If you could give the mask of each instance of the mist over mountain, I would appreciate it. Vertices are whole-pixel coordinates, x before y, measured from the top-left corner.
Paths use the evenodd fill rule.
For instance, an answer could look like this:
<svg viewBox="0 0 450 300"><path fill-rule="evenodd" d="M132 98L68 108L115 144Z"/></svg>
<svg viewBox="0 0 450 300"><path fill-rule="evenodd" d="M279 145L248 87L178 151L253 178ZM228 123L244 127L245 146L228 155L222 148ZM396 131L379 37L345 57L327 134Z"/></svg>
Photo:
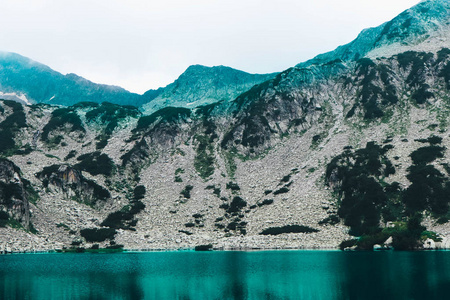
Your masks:
<svg viewBox="0 0 450 300"><path fill-rule="evenodd" d="M142 96L143 109L111 103L81 102L63 108L44 104L26 105L6 100L0 102L0 153L1 237L15 249L55 249L83 247L124 247L128 249L178 249L210 244L218 249L253 248L332 248L367 249L392 247L399 249L450 248L450 121L450 41L447 37L450 7L446 1L424 1L380 27L365 30L351 43L277 74L254 75L224 67L191 66L173 83L164 88L149 91ZM85 80L72 75L67 75L72 82L88 84ZM54 74L46 67L38 64L39 74ZM23 83L23 90L33 90Z"/></svg>

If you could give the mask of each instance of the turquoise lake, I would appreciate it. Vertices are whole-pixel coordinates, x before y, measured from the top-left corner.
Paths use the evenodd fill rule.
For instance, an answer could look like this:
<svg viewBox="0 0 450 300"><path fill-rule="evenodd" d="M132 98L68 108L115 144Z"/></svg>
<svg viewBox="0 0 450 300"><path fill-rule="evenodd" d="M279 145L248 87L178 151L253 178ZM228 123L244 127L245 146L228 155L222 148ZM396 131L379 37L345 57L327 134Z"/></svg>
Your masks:
<svg viewBox="0 0 450 300"><path fill-rule="evenodd" d="M357 252L322 251L200 252L159 252L104 254L19 254L0 256L0 299L7 299L450 299L450 252L445 251L427 252Z"/></svg>

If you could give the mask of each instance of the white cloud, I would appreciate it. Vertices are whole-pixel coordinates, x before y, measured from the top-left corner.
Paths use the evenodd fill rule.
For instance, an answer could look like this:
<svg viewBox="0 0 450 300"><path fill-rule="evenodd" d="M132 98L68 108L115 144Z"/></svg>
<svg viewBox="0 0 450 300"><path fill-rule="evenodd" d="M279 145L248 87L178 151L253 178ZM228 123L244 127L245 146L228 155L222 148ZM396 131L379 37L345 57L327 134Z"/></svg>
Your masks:
<svg viewBox="0 0 450 300"><path fill-rule="evenodd" d="M97 82L119 85L133 91L140 92L170 83L191 64L225 65L251 72L269 72L280 71L352 40L364 28L378 25L394 17L402 11L419 2L415 0L378 1L324 0L307 1L303 0L193 0L189 1L171 0L160 1L124 0L69 1L65 0L1 0L0 29L1 50L16 52L46 64L63 73L73 72Z"/></svg>

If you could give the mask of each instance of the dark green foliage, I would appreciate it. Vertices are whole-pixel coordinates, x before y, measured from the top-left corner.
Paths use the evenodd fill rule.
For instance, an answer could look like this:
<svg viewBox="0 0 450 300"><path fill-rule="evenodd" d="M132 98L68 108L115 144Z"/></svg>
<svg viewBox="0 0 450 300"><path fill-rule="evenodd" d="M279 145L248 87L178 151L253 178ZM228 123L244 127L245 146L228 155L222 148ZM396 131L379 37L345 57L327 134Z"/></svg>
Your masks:
<svg viewBox="0 0 450 300"><path fill-rule="evenodd" d="M289 192L289 189L287 187L283 187L273 192L274 196L275 195L281 194Z"/></svg>
<svg viewBox="0 0 450 300"><path fill-rule="evenodd" d="M106 154L102 154L99 152L95 152L78 156L77 160L81 162L74 166L79 169L87 172L91 174L91 175L95 175L102 174L106 176L110 176L114 170L114 164L112 160Z"/></svg>
<svg viewBox="0 0 450 300"><path fill-rule="evenodd" d="M180 168L177 168L175 172L175 175L177 175L185 173L184 169Z"/></svg>
<svg viewBox="0 0 450 300"><path fill-rule="evenodd" d="M415 91L414 91L412 95L412 99L418 104L422 104L426 103L426 101L434 96L434 94L427 90L431 87L427 84L421 84L419 88Z"/></svg>
<svg viewBox="0 0 450 300"><path fill-rule="evenodd" d="M41 138L44 142L52 144L57 145L61 142L61 138L49 140L49 134L53 131L58 130L62 130L67 133L71 132L78 131L82 134L86 132L83 126L80 118L76 112L71 108L59 108L52 112L51 120L43 127ZM69 125L70 127L69 131L67 131L66 126Z"/></svg>
<svg viewBox="0 0 450 300"><path fill-rule="evenodd" d="M418 165L420 164L421 165L426 164L433 161L438 158L442 158L444 155L443 150L444 152L445 148L439 146L435 146L433 145L431 146L423 147L413 152L410 156L414 164Z"/></svg>
<svg viewBox="0 0 450 300"><path fill-rule="evenodd" d="M340 251L341 250L345 250L346 248L350 248L356 245L357 241L356 239L352 239L350 240L346 240L341 242L339 246Z"/></svg>
<svg viewBox="0 0 450 300"><path fill-rule="evenodd" d="M101 122L105 124L112 124L110 128L108 133L112 133L112 132L117 125L119 121L124 119L128 117L132 117L134 118L138 116L139 112L137 108L133 106L125 106L109 103L104 101L100 106L96 106L96 108L86 113L86 117L87 121L91 122L95 120L99 120Z"/></svg>
<svg viewBox="0 0 450 300"><path fill-rule="evenodd" d="M312 142L314 144L318 144L316 143L320 142L321 138L321 135L315 135L314 137L313 135Z"/></svg>
<svg viewBox="0 0 450 300"><path fill-rule="evenodd" d="M412 95L412 98L416 104L422 104L426 103L426 101L434 96L429 90L430 86L426 84L424 78L427 67L427 65L434 56L432 53L418 52L408 51L398 55L398 60L400 67L404 69L411 68L411 70L406 80L406 82L410 87L415 89Z"/></svg>
<svg viewBox="0 0 450 300"><path fill-rule="evenodd" d="M96 145L96 149L103 149L107 145L108 141L112 134L119 124L119 122L128 118L136 118L139 114L138 108L131 106L123 106L106 102L103 102L100 106L98 105L92 110L86 113L86 120L91 123L95 122L99 122L105 126L101 135L96 138L100 141Z"/></svg>
<svg viewBox="0 0 450 300"><path fill-rule="evenodd" d="M297 225L285 225L287 226L278 227L274 227L268 228L264 230L259 234L263 235L277 235L287 233L315 233L320 231L318 230L307 226Z"/></svg>
<svg viewBox="0 0 450 300"><path fill-rule="evenodd" d="M101 136L96 139L100 140L96 143L96 150L100 150L104 148L105 148L108 143L108 138L103 136Z"/></svg>
<svg viewBox="0 0 450 300"><path fill-rule="evenodd" d="M238 212L247 205L247 202L245 200L238 196L235 196L231 202L228 208L227 207L227 212L230 213Z"/></svg>
<svg viewBox="0 0 450 300"><path fill-rule="evenodd" d="M285 183L289 182L289 181L291 177L291 175L288 175L284 176L281 180L281 182L287 182Z"/></svg>
<svg viewBox="0 0 450 300"><path fill-rule="evenodd" d="M195 224L193 222L189 222L185 224L185 227L189 228L194 227L195 227Z"/></svg>
<svg viewBox="0 0 450 300"><path fill-rule="evenodd" d="M136 143L134 147L128 152L121 156L122 161L122 165L123 167L130 163L134 163L133 162L132 158L135 157L139 159L137 160L143 160L148 158L149 156L145 149L148 149L148 145L143 137L138 143Z"/></svg>
<svg viewBox="0 0 450 300"><path fill-rule="evenodd" d="M141 185L137 186L136 186L133 193L134 193L134 198L137 200L143 199L145 195L146 191L145 187Z"/></svg>
<svg viewBox="0 0 450 300"><path fill-rule="evenodd" d="M141 212L146 206L138 199L142 199L145 192L139 191L137 197L135 192L135 199L131 201L130 205L125 206L119 211L114 212L109 214L105 220L101 224L101 226L104 226L117 229L134 230L134 226L137 224L137 220L135 219L135 215Z"/></svg>
<svg viewBox="0 0 450 300"><path fill-rule="evenodd" d="M9 214L8 213L4 211L0 211L0 227L6 227L6 226L8 223L9 218Z"/></svg>
<svg viewBox="0 0 450 300"><path fill-rule="evenodd" d="M424 72L425 67L426 63L430 61L434 56L432 53L418 52L411 51L407 51L398 55L398 61L401 68L405 69L411 66L411 71L407 78L407 83L411 85L416 85L414 84L422 83L420 76L422 72Z"/></svg>
<svg viewBox="0 0 450 300"><path fill-rule="evenodd" d="M328 183L331 183L337 187L336 191L338 192L340 200L340 206L338 210L339 217L343 218L346 225L351 227L352 234L357 235L372 233L378 231L382 209L387 204L388 199L380 182L377 178L382 175L390 174L396 171L386 156L387 148L381 147L373 142L369 142L366 147L355 152L348 150L331 161L327 167L326 176Z"/></svg>
<svg viewBox="0 0 450 300"><path fill-rule="evenodd" d="M272 199L267 199L263 200L263 202L256 204L260 207L265 205L269 205L273 203L275 201Z"/></svg>
<svg viewBox="0 0 450 300"><path fill-rule="evenodd" d="M388 66L381 64L377 65L371 60L367 58L362 59L358 60L358 64L357 68L358 76L362 77L361 84L361 88L358 99L364 110L364 118L368 120L376 119L384 116L382 107L394 104L398 102L398 98L396 89L392 82L392 72ZM358 103L356 103L347 114L347 118L352 117L355 113ZM382 86L377 85L377 80L381 78Z"/></svg>
<svg viewBox="0 0 450 300"><path fill-rule="evenodd" d="M117 233L115 229L111 228L91 228L89 229L84 229L80 230L80 235L85 238L87 242L102 242L108 239L113 239L116 233Z"/></svg>
<svg viewBox="0 0 450 300"><path fill-rule="evenodd" d="M240 189L239 185L236 183L230 181L230 183L229 181L226 185L226 188L231 190L234 191L239 191Z"/></svg>
<svg viewBox="0 0 450 300"><path fill-rule="evenodd" d="M209 244L205 245L201 245L195 246L195 251L208 251L212 250L213 247L212 244Z"/></svg>
<svg viewBox="0 0 450 300"><path fill-rule="evenodd" d="M404 200L409 214L426 209L431 211L437 216L445 215L449 211L450 195L450 183L449 179L431 165L427 165L423 160L408 169L409 173L407 177L411 182L411 184L405 192ZM427 158L426 162L431 162L433 161Z"/></svg>
<svg viewBox="0 0 450 300"><path fill-rule="evenodd" d="M445 66L442 69L438 75L440 77L444 78L447 88L448 89L450 89L450 62L447 62Z"/></svg>
<svg viewBox="0 0 450 300"><path fill-rule="evenodd" d="M15 183L11 182L11 183L0 182L0 203L6 205L11 205L13 200L13 199L17 199L22 200L23 198L23 191L21 186L19 183Z"/></svg>
<svg viewBox="0 0 450 300"><path fill-rule="evenodd" d="M82 108L80 109L89 108L95 108L99 106L99 104L94 102L84 101L83 102L79 102L73 105L72 107L75 108Z"/></svg>
<svg viewBox="0 0 450 300"><path fill-rule="evenodd" d="M93 189L93 196L97 199L103 201L105 201L111 197L111 195L109 191L103 187L99 185L93 181L86 179L85 180L85 181L88 186Z"/></svg>
<svg viewBox="0 0 450 300"><path fill-rule="evenodd" d="M426 139L416 139L415 141L422 143L431 143L429 144L434 145L441 144L442 140L442 138L434 135Z"/></svg>
<svg viewBox="0 0 450 300"><path fill-rule="evenodd" d="M450 49L446 48L443 48L437 52L437 57L436 64L438 64L443 61L444 61L449 57L450 53Z"/></svg>
<svg viewBox="0 0 450 300"><path fill-rule="evenodd" d="M191 198L191 196L190 192L192 191L193 187L192 185L186 185L185 187L180 193L184 198L189 199Z"/></svg>
<svg viewBox="0 0 450 300"><path fill-rule="evenodd" d="M332 160L327 169L326 176L339 195L338 208L339 217L343 218L345 224L351 227L350 233L356 236L361 236L357 243L358 249L372 249L374 244L382 244L389 236L393 237L395 250L409 250L417 247L425 229L420 223L423 212L428 210L434 218L441 219L445 222L449 211L450 197L450 180L430 163L439 158L444 157L445 148L437 145L443 140L435 135L426 139L417 140L423 143L428 143L432 145L419 148L410 154L414 165L409 167L407 177L411 184L406 190L402 190L399 183L386 184L383 178L393 172L388 170L393 168L385 154L390 149L386 146L382 148L373 143L368 143L366 149L361 149L353 153L349 150ZM395 221L395 228L379 228L380 221Z"/></svg>
<svg viewBox="0 0 450 300"><path fill-rule="evenodd" d="M14 139L15 135L19 132L21 128L27 127L26 116L24 111L22 105L16 102L7 100L3 100L3 104L12 108L12 113L6 117L4 121L0 123L0 154L8 155L12 153L17 146Z"/></svg>
<svg viewBox="0 0 450 300"><path fill-rule="evenodd" d="M152 125L156 123L157 121L162 122L174 122L180 119L184 119L190 117L191 113L191 110L185 108L167 107L156 112L149 116L143 116L138 120L137 127L132 131L136 132L146 130Z"/></svg>
<svg viewBox="0 0 450 300"><path fill-rule="evenodd" d="M180 233L183 233L187 235L191 235L194 233L184 230L179 230Z"/></svg>
<svg viewBox="0 0 450 300"><path fill-rule="evenodd" d="M194 166L199 175L204 179L206 179L214 174L214 170L215 170L214 166L215 162L214 151L213 143L214 139L212 136L202 136L198 135L194 138L198 143L196 151L196 155L194 159Z"/></svg>
<svg viewBox="0 0 450 300"><path fill-rule="evenodd" d="M398 224L392 228L385 228L379 235L385 240L392 235L393 241L392 245L395 250L413 250L420 246L420 240L425 232L426 228L421 225L422 217L421 213L416 213L410 217L406 223L402 222Z"/></svg>
<svg viewBox="0 0 450 300"><path fill-rule="evenodd" d="M75 150L71 150L69 153L64 159L66 161L70 159L75 157L77 153L77 151Z"/></svg>

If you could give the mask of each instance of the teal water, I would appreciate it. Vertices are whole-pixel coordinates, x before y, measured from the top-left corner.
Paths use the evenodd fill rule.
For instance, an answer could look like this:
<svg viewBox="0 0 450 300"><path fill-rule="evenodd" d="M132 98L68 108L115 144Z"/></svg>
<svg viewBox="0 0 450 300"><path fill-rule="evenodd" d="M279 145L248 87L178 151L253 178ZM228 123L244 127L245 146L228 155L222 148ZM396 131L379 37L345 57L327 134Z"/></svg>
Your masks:
<svg viewBox="0 0 450 300"><path fill-rule="evenodd" d="M265 252L161 252L105 254L21 254L0 256L0 299L6 299L272 299L450 299L450 252L374 252L302 251L269 251Z"/></svg>

